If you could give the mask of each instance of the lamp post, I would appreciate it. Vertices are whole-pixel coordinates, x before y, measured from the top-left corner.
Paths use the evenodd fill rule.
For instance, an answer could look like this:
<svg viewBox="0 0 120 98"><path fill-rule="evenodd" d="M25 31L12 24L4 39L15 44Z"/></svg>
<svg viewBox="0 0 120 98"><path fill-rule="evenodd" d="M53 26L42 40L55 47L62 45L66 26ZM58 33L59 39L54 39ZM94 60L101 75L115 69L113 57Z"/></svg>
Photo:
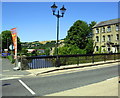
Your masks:
<svg viewBox="0 0 120 98"><path fill-rule="evenodd" d="M57 5L56 7L55 3L51 6L53 14L54 15L57 17L57 40L56 44L57 42L56 50L57 60L56 61L57 65L55 66L59 67L61 65L59 65L58 52L58 48L59 34L59 18L63 17L66 10L64 7L64 4L63 6L60 10L61 12L61 16L58 9L58 11L56 15L55 12L57 8Z"/></svg>

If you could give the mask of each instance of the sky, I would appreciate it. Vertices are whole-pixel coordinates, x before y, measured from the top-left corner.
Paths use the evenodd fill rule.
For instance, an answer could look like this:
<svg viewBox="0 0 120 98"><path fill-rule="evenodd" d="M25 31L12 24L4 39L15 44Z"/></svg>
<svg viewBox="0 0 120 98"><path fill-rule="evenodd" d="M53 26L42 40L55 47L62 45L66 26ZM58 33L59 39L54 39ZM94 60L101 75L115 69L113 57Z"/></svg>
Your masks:
<svg viewBox="0 0 120 98"><path fill-rule="evenodd" d="M20 38L21 42L28 42L39 41L52 40L56 40L56 32L57 18L53 15L52 14L51 6L53 5L53 2L2 2L2 29L1 31L9 30L16 27L18 36ZM58 10L64 5L66 9L67 9L63 18L60 18L60 26L59 39L61 39L65 38L69 29L73 24L75 21L80 20L87 22L88 24L92 21L96 21L97 23L99 22L118 18L118 2L56 2L56 4L58 7L56 11Z"/></svg>

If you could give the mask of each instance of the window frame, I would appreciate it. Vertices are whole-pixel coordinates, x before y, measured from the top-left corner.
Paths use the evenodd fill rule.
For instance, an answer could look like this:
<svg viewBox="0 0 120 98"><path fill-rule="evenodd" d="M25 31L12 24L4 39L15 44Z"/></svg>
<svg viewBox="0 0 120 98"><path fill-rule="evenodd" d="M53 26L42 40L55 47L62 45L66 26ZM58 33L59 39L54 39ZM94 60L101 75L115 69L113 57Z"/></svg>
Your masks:
<svg viewBox="0 0 120 98"><path fill-rule="evenodd" d="M96 33L99 33L99 28L96 28Z"/></svg>
<svg viewBox="0 0 120 98"><path fill-rule="evenodd" d="M99 42L99 36L96 36L96 42Z"/></svg>
<svg viewBox="0 0 120 98"><path fill-rule="evenodd" d="M102 27L102 33L105 33L105 27Z"/></svg>
<svg viewBox="0 0 120 98"><path fill-rule="evenodd" d="M119 41L120 39L119 34L116 34L116 40Z"/></svg>
<svg viewBox="0 0 120 98"><path fill-rule="evenodd" d="M102 36L102 41L105 42L105 35Z"/></svg>
<svg viewBox="0 0 120 98"><path fill-rule="evenodd" d="M99 46L96 46L96 50L98 53L99 49Z"/></svg>
<svg viewBox="0 0 120 98"><path fill-rule="evenodd" d="M119 24L116 24L115 26L115 30L118 31L119 31L119 27L120 29Z"/></svg>
<svg viewBox="0 0 120 98"><path fill-rule="evenodd" d="M109 43L111 40L111 36L109 35L107 35Z"/></svg>
<svg viewBox="0 0 120 98"><path fill-rule="evenodd" d="M111 26L108 26L107 28L107 32L111 32Z"/></svg>

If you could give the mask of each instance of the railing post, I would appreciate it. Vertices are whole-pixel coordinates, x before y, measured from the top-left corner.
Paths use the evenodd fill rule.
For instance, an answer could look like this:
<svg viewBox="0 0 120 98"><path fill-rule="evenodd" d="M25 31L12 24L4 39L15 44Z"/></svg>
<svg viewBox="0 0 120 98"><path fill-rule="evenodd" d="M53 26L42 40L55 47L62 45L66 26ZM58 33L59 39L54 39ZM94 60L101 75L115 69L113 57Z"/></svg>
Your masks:
<svg viewBox="0 0 120 98"><path fill-rule="evenodd" d="M55 66L58 67L60 67L61 63L60 65L60 59L57 55L56 59L56 63Z"/></svg>
<svg viewBox="0 0 120 98"><path fill-rule="evenodd" d="M114 62L115 60L115 52L114 54Z"/></svg>
<svg viewBox="0 0 120 98"><path fill-rule="evenodd" d="M94 63L94 54L92 54L92 63Z"/></svg>
<svg viewBox="0 0 120 98"><path fill-rule="evenodd" d="M106 62L106 54L104 54L104 62Z"/></svg>
<svg viewBox="0 0 120 98"><path fill-rule="evenodd" d="M78 66L79 64L79 55L77 61L78 59L77 64Z"/></svg>

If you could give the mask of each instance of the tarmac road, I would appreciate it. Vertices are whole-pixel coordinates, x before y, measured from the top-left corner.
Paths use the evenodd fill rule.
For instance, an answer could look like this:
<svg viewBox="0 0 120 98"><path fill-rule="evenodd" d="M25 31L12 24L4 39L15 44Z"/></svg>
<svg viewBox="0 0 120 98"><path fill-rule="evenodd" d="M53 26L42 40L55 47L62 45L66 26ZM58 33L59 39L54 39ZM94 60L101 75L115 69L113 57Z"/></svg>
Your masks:
<svg viewBox="0 0 120 98"><path fill-rule="evenodd" d="M85 71L76 72L65 74L51 76L43 77L38 76L36 77L23 78L19 79L7 80L3 80L2 83L3 96L42 96L59 92L68 90L77 88L100 82L114 77L118 76L118 64L117 64L114 66L108 67L96 69ZM110 86L109 83L108 85Z"/></svg>

